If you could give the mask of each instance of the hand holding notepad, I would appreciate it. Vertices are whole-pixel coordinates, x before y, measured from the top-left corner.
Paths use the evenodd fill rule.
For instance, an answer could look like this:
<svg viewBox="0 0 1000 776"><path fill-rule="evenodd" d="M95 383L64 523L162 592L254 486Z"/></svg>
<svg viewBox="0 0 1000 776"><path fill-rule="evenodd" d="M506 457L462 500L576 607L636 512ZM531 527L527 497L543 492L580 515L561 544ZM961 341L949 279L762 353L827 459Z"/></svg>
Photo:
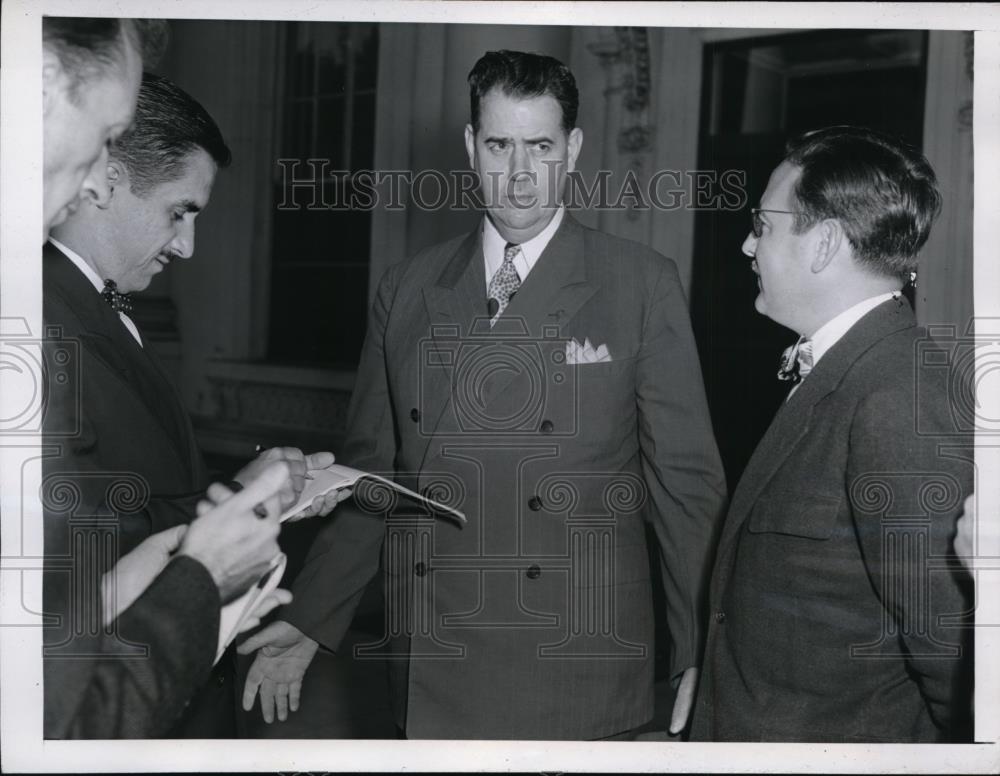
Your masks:
<svg viewBox="0 0 1000 776"><path fill-rule="evenodd" d="M374 482L424 505L434 514L446 515L463 525L467 522L464 514L452 507L408 489L386 478L334 463L327 468L309 471L302 491L297 502L283 512L280 517L280 522L291 521L314 514L311 510L313 503L317 498L345 492L363 481ZM216 661L220 657L230 642L242 631L247 629L249 619L255 615L255 610L277 586L285 569L286 557L280 553L272 563L271 567L257 584L240 597L223 607L220 622L219 646Z"/></svg>
<svg viewBox="0 0 1000 776"><path fill-rule="evenodd" d="M305 486L297 502L282 513L281 521L298 519L302 512L308 512L316 498L354 487L361 481L375 482L428 507L433 513L448 516L462 524L466 522L465 516L455 508L408 489L384 477L337 464L334 464L324 469L309 471Z"/></svg>

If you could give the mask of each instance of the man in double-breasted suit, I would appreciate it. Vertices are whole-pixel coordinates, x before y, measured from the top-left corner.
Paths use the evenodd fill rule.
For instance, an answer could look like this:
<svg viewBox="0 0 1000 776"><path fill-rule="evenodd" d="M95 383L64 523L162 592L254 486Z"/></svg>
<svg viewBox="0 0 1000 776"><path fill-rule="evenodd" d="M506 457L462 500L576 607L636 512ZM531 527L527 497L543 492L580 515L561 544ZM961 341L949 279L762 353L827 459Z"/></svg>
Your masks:
<svg viewBox="0 0 1000 776"><path fill-rule="evenodd" d="M960 625L971 604L951 544L962 503L972 486L972 438L956 419L950 355L917 326L909 303L900 292L940 206L934 173L924 156L902 143L861 128L836 127L810 133L791 143L785 160L773 171L743 248L760 280L755 309L803 336L784 358L779 376L796 381L741 477L724 524L712 581L709 634L691 735L698 740L849 742L969 740L970 631Z"/></svg>
<svg viewBox="0 0 1000 776"><path fill-rule="evenodd" d="M243 645L258 652L243 698L248 709L259 687L265 719L296 709L301 678L319 643L337 649L366 585L378 573L381 548L387 592L385 639L356 653L389 660L394 713L405 736L418 738L592 739L627 735L653 716L653 617L645 525L652 524L663 565L672 674L681 684L674 710L675 732L685 725L700 645L699 593L725 485L709 419L685 298L673 262L640 245L582 227L559 204L563 183L581 148L575 83L569 69L550 57L504 51L486 53L471 71L472 120L465 133L470 162L479 174L488 215L474 232L425 250L388 270L376 294L349 416L344 463L391 476L463 510L469 523L464 527L395 510L384 523L378 499L357 493L358 510L342 510L317 540L281 620Z"/></svg>

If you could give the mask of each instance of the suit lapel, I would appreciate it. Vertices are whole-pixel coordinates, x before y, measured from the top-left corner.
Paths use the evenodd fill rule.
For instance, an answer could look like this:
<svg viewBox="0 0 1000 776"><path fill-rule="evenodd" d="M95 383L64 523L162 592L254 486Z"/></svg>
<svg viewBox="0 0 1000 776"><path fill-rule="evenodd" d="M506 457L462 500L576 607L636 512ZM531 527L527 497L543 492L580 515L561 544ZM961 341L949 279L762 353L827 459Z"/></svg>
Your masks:
<svg viewBox="0 0 1000 776"><path fill-rule="evenodd" d="M482 257L482 244L481 229L476 229L465 238L446 265L434 284L423 289L424 300L433 335L441 327L441 331L447 333L448 327L457 326L466 334L477 324L482 331L488 331L485 273Z"/></svg>
<svg viewBox="0 0 1000 776"><path fill-rule="evenodd" d="M804 382L800 389L780 407L764 436L758 444L739 481L720 540L720 555L736 535L760 494L797 444L805 435L808 429L814 404L820 397L809 403L801 395L805 387Z"/></svg>
<svg viewBox="0 0 1000 776"><path fill-rule="evenodd" d="M139 347L121 323L116 314L108 307L88 280L59 250L46 242L43 253L43 274L46 291L56 293L69 305L82 324L81 339L87 344L95 356L124 380L128 381L134 368L128 355Z"/></svg>
<svg viewBox="0 0 1000 776"><path fill-rule="evenodd" d="M424 289L424 299L432 336L442 347L439 352L454 351L456 341L465 341L470 337L484 341L554 337L562 347L561 333L585 302L597 292L597 286L588 281L584 230L567 212L562 223L512 300L491 329L485 305L487 292L482 244L482 228L478 228L463 241L434 284ZM451 382L455 369L434 369L434 377L427 381L423 409L429 419L428 428L436 429L452 399L454 387ZM505 371L485 387L482 398L484 412L488 412L491 402L504 395L513 380L526 378L513 371Z"/></svg>
<svg viewBox="0 0 1000 776"><path fill-rule="evenodd" d="M491 336L507 339L527 336L532 341L555 341L556 347L564 347L564 330L579 310L597 291L597 286L588 280L584 230L567 212L560 226L516 294L490 332ZM504 395L513 381L528 378L525 373L509 370L490 382L483 394L483 406L488 408L493 400ZM547 351L542 357L549 358Z"/></svg>
<svg viewBox="0 0 1000 776"><path fill-rule="evenodd" d="M541 335L543 327L556 325L562 328L597 290L596 286L589 283L586 263L584 229L566 212L559 228L535 264L531 272L498 321L497 326L505 319L512 319L525 328L533 336Z"/></svg>
<svg viewBox="0 0 1000 776"><path fill-rule="evenodd" d="M597 286L588 280L586 246L583 228L566 212L561 224L517 293L493 327L492 335L506 338L527 336L534 342L548 342L559 348L565 347L565 329L586 301L597 292ZM508 370L490 383L483 392L483 406L488 409L495 400L505 395L515 380L530 379L523 371ZM551 353L543 349L542 358L549 358ZM544 364L539 364L538 369L544 374Z"/></svg>
<svg viewBox="0 0 1000 776"><path fill-rule="evenodd" d="M916 325L908 302L900 298L887 301L865 315L826 353L792 396L783 403L750 460L739 481L720 540L718 556L721 560L733 549L739 530L763 491L799 442L809 431L814 409L819 402L837 388L845 375L864 353L884 338L897 331Z"/></svg>
<svg viewBox="0 0 1000 776"><path fill-rule="evenodd" d="M163 430L184 467L194 476L193 464L191 460L189 420L177 418L176 408L179 401L171 381L153 355L136 342L119 317L104 301L88 279L55 247L46 242L43 252L43 282L47 294L58 294L79 319L82 327L79 337L81 344L115 376L122 382L139 403Z"/></svg>
<svg viewBox="0 0 1000 776"><path fill-rule="evenodd" d="M193 428L182 399L174 383L173 378L169 376L160 360L150 347L140 349L156 378L158 405L153 407L164 428L169 433L171 429L166 423L163 417L164 413L169 413L173 421L172 427L173 431L169 436L186 467L195 489L206 485L201 452L197 445Z"/></svg>
<svg viewBox="0 0 1000 776"><path fill-rule="evenodd" d="M452 399L453 359L457 351L457 344L472 335L485 336L489 333L481 227L472 232L463 240L434 283L422 289L429 327L429 333L434 343L435 354L432 361L416 363L414 379L422 382L421 409L425 429L436 429ZM426 457L431 438L431 434L424 434L421 461ZM425 381L418 373L424 369Z"/></svg>

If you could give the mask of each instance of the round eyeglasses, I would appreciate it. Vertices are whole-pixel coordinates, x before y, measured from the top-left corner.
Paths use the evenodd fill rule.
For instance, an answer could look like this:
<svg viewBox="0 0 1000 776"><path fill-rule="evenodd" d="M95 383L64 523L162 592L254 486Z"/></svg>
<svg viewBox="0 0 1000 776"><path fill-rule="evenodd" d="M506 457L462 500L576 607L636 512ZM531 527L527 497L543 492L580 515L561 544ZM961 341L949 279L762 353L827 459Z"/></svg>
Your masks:
<svg viewBox="0 0 1000 776"><path fill-rule="evenodd" d="M759 214L762 213L779 213L797 215L805 215L800 211L791 211L772 209L751 208L752 222L752 232L757 240L762 236L763 222Z"/></svg>

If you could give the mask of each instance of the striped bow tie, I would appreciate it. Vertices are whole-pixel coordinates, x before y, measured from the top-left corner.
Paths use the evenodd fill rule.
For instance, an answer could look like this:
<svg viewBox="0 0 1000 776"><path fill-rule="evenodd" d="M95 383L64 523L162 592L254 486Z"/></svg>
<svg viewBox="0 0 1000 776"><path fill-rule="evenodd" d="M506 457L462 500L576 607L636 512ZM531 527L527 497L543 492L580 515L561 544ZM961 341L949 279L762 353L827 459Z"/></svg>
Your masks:
<svg viewBox="0 0 1000 776"><path fill-rule="evenodd" d="M781 357L777 374L777 379L785 381L799 381L804 379L811 371L813 367L813 343L805 337L801 337L798 341L784 350Z"/></svg>

